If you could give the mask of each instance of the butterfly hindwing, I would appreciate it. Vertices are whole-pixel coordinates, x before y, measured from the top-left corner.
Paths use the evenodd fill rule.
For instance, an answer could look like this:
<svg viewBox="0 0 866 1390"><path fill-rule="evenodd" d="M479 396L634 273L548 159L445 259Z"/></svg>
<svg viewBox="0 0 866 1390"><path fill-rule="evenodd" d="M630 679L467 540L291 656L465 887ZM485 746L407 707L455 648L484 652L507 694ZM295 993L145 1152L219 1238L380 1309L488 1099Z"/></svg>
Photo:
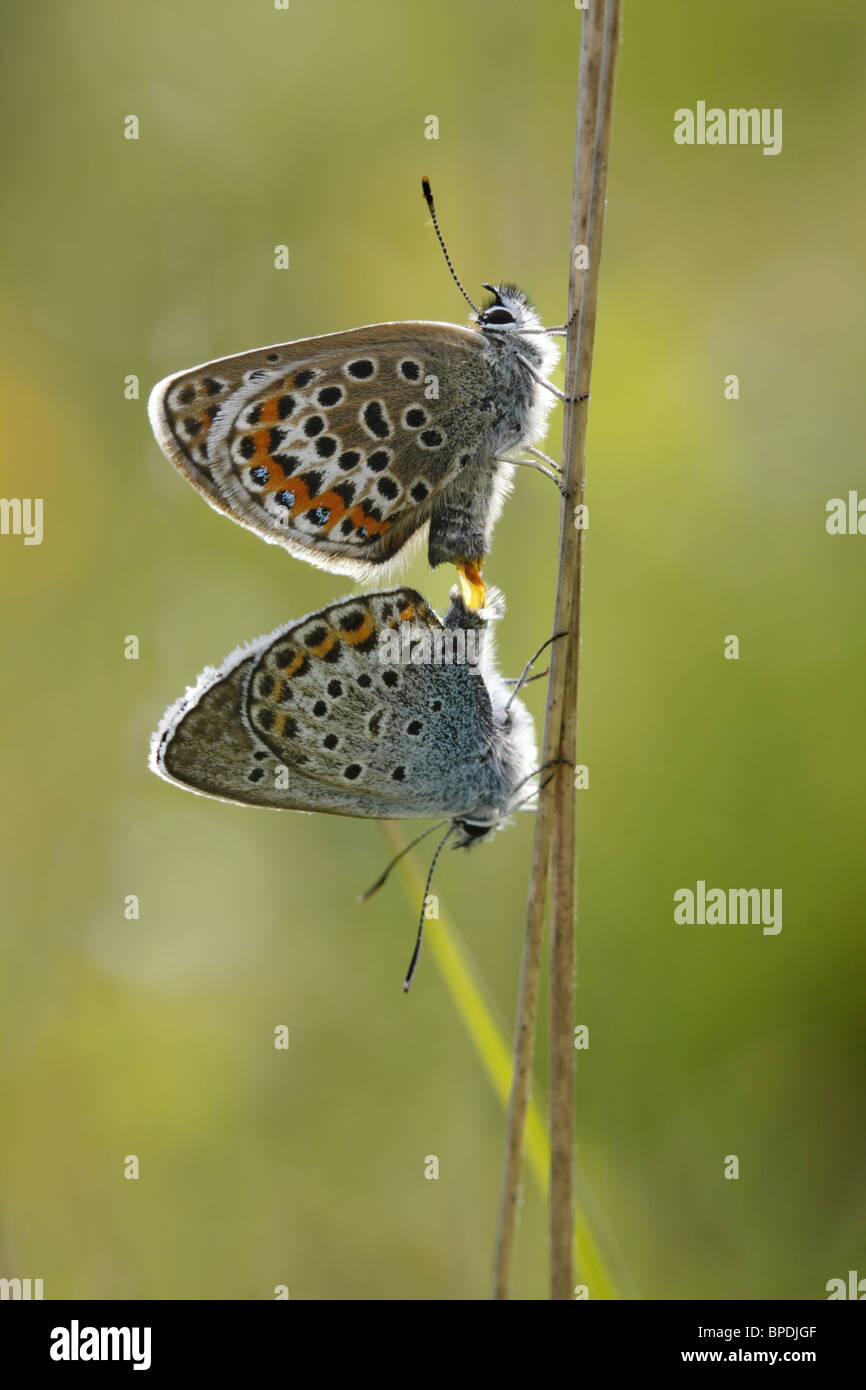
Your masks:
<svg viewBox="0 0 866 1390"><path fill-rule="evenodd" d="M490 421L490 369L479 333L451 324L406 323L377 325L226 358L167 379L155 388L149 406L152 425L162 448L182 473L218 508L267 539L330 569L358 574L390 558L429 517L433 501L472 461L479 438Z"/></svg>
<svg viewBox="0 0 866 1390"><path fill-rule="evenodd" d="M253 738L241 717L244 685L256 657L236 651L218 672L209 668L192 688L166 712L152 740L150 766L165 779L207 796L248 805L278 807L304 804L306 791L298 772L278 771L278 759L265 745Z"/></svg>
<svg viewBox="0 0 866 1390"><path fill-rule="evenodd" d="M219 673L209 673L166 717L154 740L153 767L162 775L207 794L249 804L372 817L450 815L472 809L480 791L493 734L492 705L482 676L470 661L435 661L437 632L441 644L448 633L420 595L408 588L344 600L282 629L230 658ZM413 663L411 653L426 633L429 640L423 656L435 658Z"/></svg>

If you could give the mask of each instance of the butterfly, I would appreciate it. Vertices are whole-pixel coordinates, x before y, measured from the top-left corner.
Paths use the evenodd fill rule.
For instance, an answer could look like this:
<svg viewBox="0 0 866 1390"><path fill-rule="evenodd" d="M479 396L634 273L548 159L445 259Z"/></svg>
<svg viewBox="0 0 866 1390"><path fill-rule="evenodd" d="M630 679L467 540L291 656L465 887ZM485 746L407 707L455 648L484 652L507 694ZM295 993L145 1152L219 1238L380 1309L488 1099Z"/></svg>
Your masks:
<svg viewBox="0 0 866 1390"><path fill-rule="evenodd" d="M484 607L482 560L489 550L493 528L511 484L514 463L524 462L555 479L556 464L533 446L545 434L548 411L561 392L547 380L560 354L553 337L564 329L546 329L524 293L513 285L485 285L492 298L476 307L454 271L438 225L428 180L423 189L450 272L473 310L472 326L416 321L376 324L228 356L167 377L154 387L147 407L153 431L164 454L213 506L265 539L326 570L368 580L427 525L429 564L455 563L465 597L472 607ZM530 461L511 457L522 448L535 456Z"/></svg>
<svg viewBox="0 0 866 1390"><path fill-rule="evenodd" d="M534 798L524 792L538 772L533 719L516 695L529 667L514 688L495 670L488 623L502 611L498 594L483 612L470 608L456 587L444 623L414 589L397 588L342 599L235 650L218 669L208 669L167 711L152 738L150 766L160 777L194 792L245 805L368 818L440 818L449 824L436 856L448 841L465 848L490 837L517 807ZM420 933L407 984L420 951Z"/></svg>

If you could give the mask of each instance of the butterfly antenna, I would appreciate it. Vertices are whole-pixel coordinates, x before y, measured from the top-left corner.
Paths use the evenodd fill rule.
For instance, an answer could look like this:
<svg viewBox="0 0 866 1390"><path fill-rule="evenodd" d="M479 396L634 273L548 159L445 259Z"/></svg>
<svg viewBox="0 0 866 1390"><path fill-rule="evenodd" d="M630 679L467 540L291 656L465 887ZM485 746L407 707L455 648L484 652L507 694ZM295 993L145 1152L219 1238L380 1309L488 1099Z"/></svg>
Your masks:
<svg viewBox="0 0 866 1390"><path fill-rule="evenodd" d="M436 849L428 874L423 895L415 945L404 982L403 987L404 993L409 990L421 953L426 904L433 875L440 854L455 828L452 822Z"/></svg>
<svg viewBox="0 0 866 1390"><path fill-rule="evenodd" d="M431 217L437 237L452 277L461 293L472 308L476 315L480 312L478 308L469 296L455 270L451 260L440 229L435 208L430 182L427 176L423 176L422 181L423 192Z"/></svg>
<svg viewBox="0 0 866 1390"><path fill-rule="evenodd" d="M431 833L447 822L440 820L418 835L408 844L391 860L375 883L363 893L359 895L358 901L364 902L383 886L391 871L401 858Z"/></svg>

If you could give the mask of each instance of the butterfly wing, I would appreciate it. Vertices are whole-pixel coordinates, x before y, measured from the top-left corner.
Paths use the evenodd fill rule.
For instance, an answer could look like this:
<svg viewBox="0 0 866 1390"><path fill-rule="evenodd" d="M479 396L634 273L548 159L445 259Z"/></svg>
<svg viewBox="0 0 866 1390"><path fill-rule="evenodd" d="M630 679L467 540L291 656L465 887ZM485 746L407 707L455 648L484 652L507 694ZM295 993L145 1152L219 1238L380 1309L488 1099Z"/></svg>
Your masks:
<svg viewBox="0 0 866 1390"><path fill-rule="evenodd" d="M148 407L152 427L163 452L213 506L265 538L327 569L363 577L374 566L390 559L429 517L435 500L472 460L480 437L492 417L490 366L481 333L452 324L410 322L375 325L220 359L162 381L153 390Z"/></svg>
<svg viewBox="0 0 866 1390"><path fill-rule="evenodd" d="M452 816L471 811L478 801L494 736L491 701L483 677L472 663L412 662L412 650L435 658L437 632L444 642L446 630L420 595L408 588L345 599L255 642L230 656L219 672L206 672L195 688L167 712L152 742L151 767L166 779L208 795L244 804L368 817Z"/></svg>

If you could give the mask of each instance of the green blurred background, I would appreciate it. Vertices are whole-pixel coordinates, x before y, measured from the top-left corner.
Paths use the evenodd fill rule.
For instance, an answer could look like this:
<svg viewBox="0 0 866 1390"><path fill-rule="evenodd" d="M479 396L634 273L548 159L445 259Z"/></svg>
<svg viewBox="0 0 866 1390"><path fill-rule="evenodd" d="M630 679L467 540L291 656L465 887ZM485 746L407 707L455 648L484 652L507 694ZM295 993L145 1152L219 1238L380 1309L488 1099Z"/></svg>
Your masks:
<svg viewBox="0 0 866 1390"><path fill-rule="evenodd" d="M430 174L453 258L472 293L484 279L515 278L552 323L565 313L579 17L569 0L293 1L177 0L54 2L7 11L0 100L6 132L0 495L44 497L44 544L0 537L4 605L0 1212L0 1276L43 1277L46 1298L269 1298L284 1283L294 1298L477 1299L488 1292L504 1116L428 951L408 1000L400 990L417 910L396 881L363 908L355 901L390 853L375 823L250 811L182 794L147 772L148 737L166 705L236 645L352 590L351 581L313 570L214 514L162 457L146 424L146 395L158 377L217 355L389 318L465 319L420 200L420 174ZM825 502L865 483L862 448L863 7L852 2L625 3L590 426L580 752L591 782L580 796L579 1018L591 1031L579 1064L578 1136L582 1186L625 1292L646 1298L823 1298L826 1280L866 1266L864 1234L864 656L866 538L826 535ZM495 1018L511 1030L533 822L525 815L487 847L441 860L436 890L467 944ZM550 631L557 499L543 478L521 472L485 573L509 598L498 640L504 669L513 674ZM674 145L673 111L697 102L784 109L784 152ZM672 893L694 883L784 888L784 928L674 926ZM527 1176L514 1291L526 1299L546 1296L546 1211ZM452 575L416 560L403 574L442 610ZM546 1002L535 1095L545 1099ZM290 246L291 270L273 269L275 244ZM726 374L740 375L740 401L723 399ZM140 921L124 919L125 895L140 895ZM740 1181L722 1178L728 1153L740 1156ZM140 117L140 141L122 138L126 115ZM124 660L125 635L140 637L140 661ZM740 661L722 657L728 633L740 636ZM425 1155L440 1157L440 1180L424 1180ZM128 1153L140 1156L140 1181L123 1178ZM140 400L123 399L128 373L141 378ZM272 1047L279 1023L291 1029L289 1052ZM439 116L439 141L423 138L426 115ZM544 682L527 696L540 724Z"/></svg>

